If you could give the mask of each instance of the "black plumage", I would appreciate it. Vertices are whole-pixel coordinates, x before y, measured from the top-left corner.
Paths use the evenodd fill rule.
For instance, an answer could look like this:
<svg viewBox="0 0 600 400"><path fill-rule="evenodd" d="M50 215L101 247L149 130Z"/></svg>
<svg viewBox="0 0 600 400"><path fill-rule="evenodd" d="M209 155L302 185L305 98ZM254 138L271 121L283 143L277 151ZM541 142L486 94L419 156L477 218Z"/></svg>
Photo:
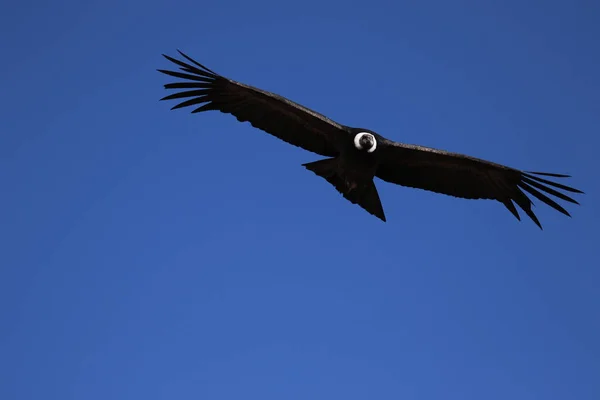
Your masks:
<svg viewBox="0 0 600 400"><path fill-rule="evenodd" d="M541 228L541 224L531 207L533 203L527 196L526 192L563 214L571 216L566 210L548 195L572 203L579 204L575 200L558 190L575 193L584 193L579 190L547 179L569 177L568 175L523 171L469 156L421 146L400 143L389 140L370 130L342 125L318 113L281 96L227 78L205 67L180 51L187 62L164 55L167 59L180 67L180 71L158 70L163 73L184 80L164 85L166 89L176 89L175 93L165 96L160 100L181 100L172 109L193 107L192 113L214 110L229 114L288 143L329 158L302 165L329 182L347 199L385 222L385 215L373 179L377 177L391 183L467 199L487 199L499 201L520 221L515 203Z"/></svg>

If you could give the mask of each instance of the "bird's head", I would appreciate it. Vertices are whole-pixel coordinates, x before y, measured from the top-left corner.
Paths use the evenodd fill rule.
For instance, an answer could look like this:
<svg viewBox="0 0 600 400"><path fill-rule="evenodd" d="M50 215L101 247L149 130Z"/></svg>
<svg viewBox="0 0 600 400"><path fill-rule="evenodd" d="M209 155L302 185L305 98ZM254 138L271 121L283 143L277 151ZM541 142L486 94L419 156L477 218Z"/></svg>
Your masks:
<svg viewBox="0 0 600 400"><path fill-rule="evenodd" d="M356 134L354 138L354 144L357 149L363 151L370 153L374 152L377 146L377 142L375 137L373 134L366 132L361 132Z"/></svg>

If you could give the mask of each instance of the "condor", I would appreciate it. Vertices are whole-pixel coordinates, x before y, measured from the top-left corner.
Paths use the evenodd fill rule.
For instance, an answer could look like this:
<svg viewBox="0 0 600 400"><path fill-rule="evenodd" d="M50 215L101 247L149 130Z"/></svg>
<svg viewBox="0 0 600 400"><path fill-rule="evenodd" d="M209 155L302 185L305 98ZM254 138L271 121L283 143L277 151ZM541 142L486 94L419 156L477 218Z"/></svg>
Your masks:
<svg viewBox="0 0 600 400"><path fill-rule="evenodd" d="M377 177L391 183L467 199L486 199L499 201L520 221L515 203L541 228L541 224L532 209L532 202L526 192L563 214L570 216L567 210L547 195L572 203L579 204L575 200L558 190L575 193L584 193L579 190L542 177L565 178L569 175L538 172L527 172L469 156L426 147L394 142L368 129L345 126L279 95L229 79L211 70L179 51L181 55L187 62L163 55L167 59L180 67L180 71L160 70L157 71L184 81L165 84L164 88L177 91L160 100L180 100L172 109L192 107L192 113L214 110L233 115L241 122L248 122L254 127L264 131L286 142L328 158L304 164L305 168L328 181L348 200L386 222L386 217L373 179Z"/></svg>

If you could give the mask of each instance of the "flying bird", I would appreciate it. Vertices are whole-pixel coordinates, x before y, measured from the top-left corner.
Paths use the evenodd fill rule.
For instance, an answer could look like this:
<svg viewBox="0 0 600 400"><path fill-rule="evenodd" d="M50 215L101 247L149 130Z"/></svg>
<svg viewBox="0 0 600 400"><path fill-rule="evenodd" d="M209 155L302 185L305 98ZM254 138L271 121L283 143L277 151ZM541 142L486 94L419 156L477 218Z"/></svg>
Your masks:
<svg viewBox="0 0 600 400"><path fill-rule="evenodd" d="M385 222L387 220L374 181L375 176L386 182L466 199L485 199L499 201L520 221L518 206L542 229L540 222L532 209L532 202L525 192L565 215L571 214L547 195L575 204L580 203L558 190L575 193L584 193L577 189L552 181L546 178L566 178L570 175L523 171L470 156L422 146L401 143L390 140L371 130L343 125L284 97L228 78L213 71L178 50L184 61L162 54L166 59L179 66L180 71L157 69L161 73L184 80L165 84L165 89L177 91L160 99L180 101L170 109L193 107L192 113L214 110L233 115L241 122L245 122L288 143L328 158L301 165L332 184L344 198Z"/></svg>

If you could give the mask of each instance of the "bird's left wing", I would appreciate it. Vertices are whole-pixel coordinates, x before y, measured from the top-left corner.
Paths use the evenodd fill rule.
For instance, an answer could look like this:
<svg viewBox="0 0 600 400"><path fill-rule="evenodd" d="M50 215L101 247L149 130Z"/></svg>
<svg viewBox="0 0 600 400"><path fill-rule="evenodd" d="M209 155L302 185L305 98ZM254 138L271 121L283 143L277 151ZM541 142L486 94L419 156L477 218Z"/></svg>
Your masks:
<svg viewBox="0 0 600 400"><path fill-rule="evenodd" d="M234 115L240 122L248 121L253 126L291 144L321 155L333 157L338 154L336 142L348 135L345 127L318 113L281 96L226 78L205 67L183 53L178 51L188 62L181 61L163 54L170 61L178 65L183 72L159 69L158 71L186 81L166 84L164 88L181 90L160 99L165 100L183 99L171 109L194 106L192 113L215 110Z"/></svg>
<svg viewBox="0 0 600 400"><path fill-rule="evenodd" d="M461 198L472 199L490 199L500 201L518 219L520 219L515 203L541 228L541 224L531 208L533 204L524 191L567 216L571 216L562 206L542 192L572 203L579 204L575 200L555 189L576 193L584 193L579 190L542 178L541 176L560 178L570 177L566 175L538 172L526 172L484 160L464 155L426 147L399 143L383 139L383 146L379 149L381 162L375 175L385 181L409 187L422 189Z"/></svg>

